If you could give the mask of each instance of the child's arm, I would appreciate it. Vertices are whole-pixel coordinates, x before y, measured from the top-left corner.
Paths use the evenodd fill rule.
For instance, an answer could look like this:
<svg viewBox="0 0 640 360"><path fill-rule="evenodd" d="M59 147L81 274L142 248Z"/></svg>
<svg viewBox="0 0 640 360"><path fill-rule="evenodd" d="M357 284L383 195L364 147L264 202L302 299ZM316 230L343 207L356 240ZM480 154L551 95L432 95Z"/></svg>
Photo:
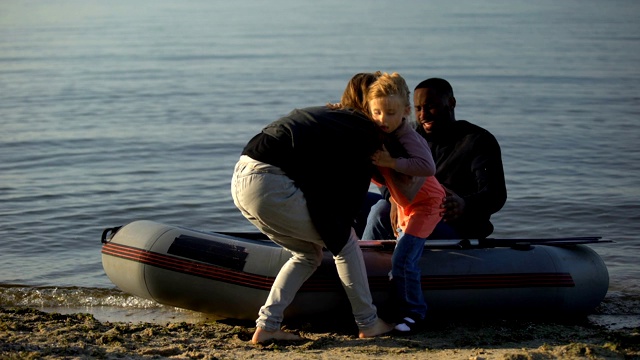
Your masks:
<svg viewBox="0 0 640 360"><path fill-rule="evenodd" d="M401 126L393 133L404 148L408 154L408 157L393 158L389 152L384 148L375 153L372 158L375 165L393 169L400 173L413 176L431 176L435 175L436 167L430 149L426 140L412 128L411 128L406 119Z"/></svg>

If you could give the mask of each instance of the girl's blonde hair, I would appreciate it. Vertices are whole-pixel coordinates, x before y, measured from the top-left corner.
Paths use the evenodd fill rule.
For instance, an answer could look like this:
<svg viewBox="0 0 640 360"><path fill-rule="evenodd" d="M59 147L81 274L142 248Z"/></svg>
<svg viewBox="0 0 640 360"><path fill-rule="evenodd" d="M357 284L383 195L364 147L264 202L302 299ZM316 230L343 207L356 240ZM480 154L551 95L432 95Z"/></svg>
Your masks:
<svg viewBox="0 0 640 360"><path fill-rule="evenodd" d="M410 97L409 99L410 92L406 82L402 76L395 72L391 74L385 73L380 74L375 81L371 84L367 93L366 94L366 103L374 99L392 96L399 96L404 103L405 106L410 106Z"/></svg>

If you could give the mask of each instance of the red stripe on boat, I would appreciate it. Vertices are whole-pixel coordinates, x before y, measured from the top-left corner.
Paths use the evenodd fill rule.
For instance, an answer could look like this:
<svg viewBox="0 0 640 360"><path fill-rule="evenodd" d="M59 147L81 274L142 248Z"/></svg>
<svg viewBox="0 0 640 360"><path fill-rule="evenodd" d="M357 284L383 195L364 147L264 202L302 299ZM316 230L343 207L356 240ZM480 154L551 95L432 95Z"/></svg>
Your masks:
<svg viewBox="0 0 640 360"><path fill-rule="evenodd" d="M269 290L275 278L273 277L248 273L200 262L145 250L129 246L112 243L105 243L102 248L103 254L121 258L160 268L231 284L259 289ZM576 286L570 273L517 273L515 274L489 274L426 276L422 276L422 288L428 290L477 289L539 287L572 287ZM302 286L301 291L335 291L342 288L337 276L319 276L315 274ZM370 276L369 283L372 291L388 289L389 284L388 276Z"/></svg>

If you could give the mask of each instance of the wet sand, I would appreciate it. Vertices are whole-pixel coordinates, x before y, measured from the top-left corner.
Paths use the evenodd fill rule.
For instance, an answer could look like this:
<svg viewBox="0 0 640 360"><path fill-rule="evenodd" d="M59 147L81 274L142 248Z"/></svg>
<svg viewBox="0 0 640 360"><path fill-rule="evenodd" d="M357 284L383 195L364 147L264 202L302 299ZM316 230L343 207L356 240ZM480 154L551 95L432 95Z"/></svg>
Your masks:
<svg viewBox="0 0 640 360"><path fill-rule="evenodd" d="M470 359L640 359L640 329L626 327L615 330L581 319L564 322L514 319L508 320L435 320L419 333L411 336L388 335L369 339L357 339L355 326L341 322L316 320L308 323L288 324L288 329L306 338L299 342L273 342L262 345L253 345L249 342L254 330L252 323L221 320L200 323L174 322L163 323L141 322L100 321L87 312L66 314L45 312L28 308L0 308L0 359L87 359L91 358L116 359L337 359Z"/></svg>

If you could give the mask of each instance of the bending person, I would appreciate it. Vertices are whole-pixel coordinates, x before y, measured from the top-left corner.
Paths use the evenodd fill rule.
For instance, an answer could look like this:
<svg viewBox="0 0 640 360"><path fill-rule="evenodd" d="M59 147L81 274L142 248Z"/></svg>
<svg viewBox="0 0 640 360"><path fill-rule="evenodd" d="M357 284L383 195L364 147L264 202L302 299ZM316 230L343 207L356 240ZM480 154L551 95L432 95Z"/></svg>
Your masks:
<svg viewBox="0 0 640 360"><path fill-rule="evenodd" d="M376 77L372 74L356 74L349 83L339 106L325 106L297 109L267 126L246 145L235 168L231 184L231 190L234 203L245 217L272 240L293 254L278 273L265 304L260 308L252 343L260 343L270 340L298 340L300 336L281 330L284 312L302 285L320 265L324 246L332 253L340 279L349 299L360 338L371 337L389 332L394 328L379 318L371 297L364 260L352 224L366 196L374 167L371 162L371 155L381 147L379 130L369 117L356 109L362 108L362 104L350 104L352 100L363 99L368 86ZM342 200L340 208L335 206L335 196ZM339 181L339 186L326 186Z"/></svg>

